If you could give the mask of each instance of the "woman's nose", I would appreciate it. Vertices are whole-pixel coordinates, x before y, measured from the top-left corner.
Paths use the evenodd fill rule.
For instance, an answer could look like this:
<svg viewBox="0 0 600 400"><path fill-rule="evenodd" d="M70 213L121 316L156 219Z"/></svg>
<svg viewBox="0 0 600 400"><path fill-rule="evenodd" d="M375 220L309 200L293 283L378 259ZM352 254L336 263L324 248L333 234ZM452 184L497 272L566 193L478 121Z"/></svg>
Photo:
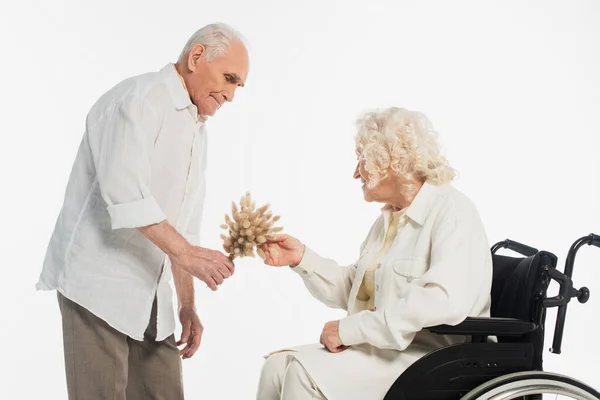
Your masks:
<svg viewBox="0 0 600 400"><path fill-rule="evenodd" d="M360 177L359 165L358 163L355 169L354 174L354 176L353 174L354 179L359 179Z"/></svg>

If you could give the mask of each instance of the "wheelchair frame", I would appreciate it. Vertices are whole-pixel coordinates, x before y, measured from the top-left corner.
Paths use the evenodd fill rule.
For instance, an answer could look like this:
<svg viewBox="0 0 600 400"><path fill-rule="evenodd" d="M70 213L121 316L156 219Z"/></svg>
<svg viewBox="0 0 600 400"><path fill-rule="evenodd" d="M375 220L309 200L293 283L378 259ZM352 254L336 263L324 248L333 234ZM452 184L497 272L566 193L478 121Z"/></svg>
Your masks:
<svg viewBox="0 0 600 400"><path fill-rule="evenodd" d="M527 287L534 295L535 312L529 320L518 318L467 318L456 326L442 325L425 328L431 332L444 335L463 335L471 338L471 342L452 345L434 350L412 364L395 382L383 400L457 400L494 380L500 380L504 377L514 379L515 373L542 372L543 348L546 308L558 307L551 352L560 355L568 303L575 297L581 303L586 303L591 295L588 287L574 288L572 279L573 265L577 251L585 244L600 247L600 235L591 234L575 241L569 249L563 273L556 269L557 257L553 254L507 239L492 246L491 251L494 257L505 257L494 255L499 249L505 248L518 253L539 272L539 276L533 277L527 275ZM559 284L559 294L551 298L545 295L552 279ZM541 399L541 394L522 397L528 399ZM588 388L594 396L600 399L600 393ZM497 336L498 342L488 341L489 336Z"/></svg>

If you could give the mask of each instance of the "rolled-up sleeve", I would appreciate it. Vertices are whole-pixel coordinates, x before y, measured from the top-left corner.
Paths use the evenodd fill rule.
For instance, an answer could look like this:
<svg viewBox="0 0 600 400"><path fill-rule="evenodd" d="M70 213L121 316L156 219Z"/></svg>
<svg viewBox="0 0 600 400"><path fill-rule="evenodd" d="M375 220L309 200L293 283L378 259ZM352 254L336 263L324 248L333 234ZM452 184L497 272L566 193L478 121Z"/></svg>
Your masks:
<svg viewBox="0 0 600 400"><path fill-rule="evenodd" d="M165 220L166 216L151 193L151 149L160 128L160 120L156 111L143 97L131 96L116 102L105 111L99 119L87 118L87 133L97 175L97 179L102 197L106 203L111 220L111 229L136 228L151 225Z"/></svg>

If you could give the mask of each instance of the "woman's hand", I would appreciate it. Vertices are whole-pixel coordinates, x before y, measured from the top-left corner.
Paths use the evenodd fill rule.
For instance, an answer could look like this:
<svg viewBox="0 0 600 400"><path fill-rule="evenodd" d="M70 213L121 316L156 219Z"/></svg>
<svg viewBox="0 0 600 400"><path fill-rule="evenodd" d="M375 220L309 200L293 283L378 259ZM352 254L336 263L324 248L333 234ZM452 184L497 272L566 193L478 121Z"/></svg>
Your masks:
<svg viewBox="0 0 600 400"><path fill-rule="evenodd" d="M320 343L333 353L338 353L347 349L348 346L343 345L339 336L339 320L335 321L331 321L326 323L321 334L320 339Z"/></svg>
<svg viewBox="0 0 600 400"><path fill-rule="evenodd" d="M265 264L272 266L289 266L294 267L300 263L304 254L304 250L305 246L297 239L289 235L284 234L280 235L275 235L273 239L263 243L260 247L265 254Z"/></svg>

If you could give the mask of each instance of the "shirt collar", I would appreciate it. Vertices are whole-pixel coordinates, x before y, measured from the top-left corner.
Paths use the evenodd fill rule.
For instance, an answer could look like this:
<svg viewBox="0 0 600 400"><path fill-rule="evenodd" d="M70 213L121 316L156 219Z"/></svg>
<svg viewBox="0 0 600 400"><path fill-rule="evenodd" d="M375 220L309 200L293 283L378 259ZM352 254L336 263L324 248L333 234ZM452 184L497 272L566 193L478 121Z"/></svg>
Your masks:
<svg viewBox="0 0 600 400"><path fill-rule="evenodd" d="M200 116L196 107L191 101L191 99L186 87L183 79L176 69L174 63L170 63L161 69L161 73L163 77L168 90L172 98L174 106L178 110L188 109L197 122L202 124L206 122L206 118Z"/></svg>
<svg viewBox="0 0 600 400"><path fill-rule="evenodd" d="M430 181L426 181L419 190L412 202L406 210L405 215L419 225L423 225L433 202L438 196L438 186ZM386 204L382 209L386 221L389 221L392 211L392 207Z"/></svg>
<svg viewBox="0 0 600 400"><path fill-rule="evenodd" d="M187 108L192 105L190 96L180 79L180 77L173 63L170 63L163 67L160 72L163 77L168 90L172 98L174 106L178 110L182 110Z"/></svg>

